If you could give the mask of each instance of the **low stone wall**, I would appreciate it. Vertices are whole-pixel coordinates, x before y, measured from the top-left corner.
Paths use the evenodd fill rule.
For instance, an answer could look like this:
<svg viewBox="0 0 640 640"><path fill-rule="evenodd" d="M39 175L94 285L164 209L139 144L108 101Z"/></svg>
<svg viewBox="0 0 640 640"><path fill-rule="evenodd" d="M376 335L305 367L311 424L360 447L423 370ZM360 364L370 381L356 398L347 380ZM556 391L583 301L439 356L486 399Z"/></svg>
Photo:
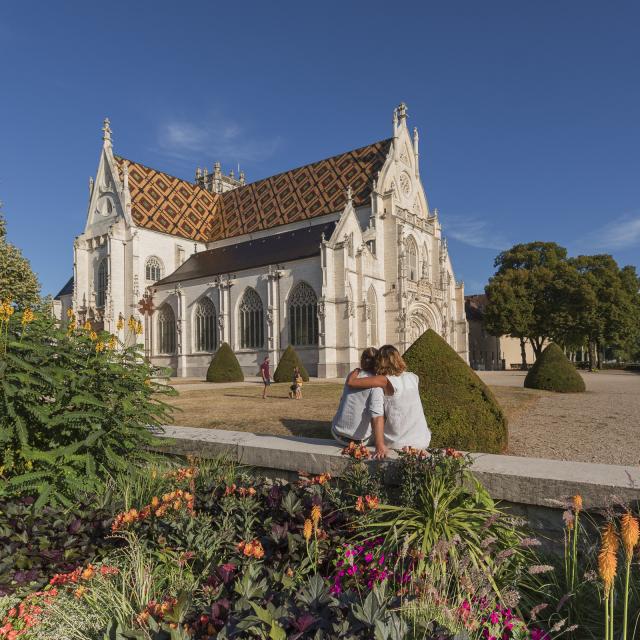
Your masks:
<svg viewBox="0 0 640 640"><path fill-rule="evenodd" d="M640 468L632 467L487 454L473 454L472 471L494 498L508 505L511 510L526 517L535 530L549 534L562 528L561 506L568 496L581 494L585 509L598 509L608 506L613 501L628 503L640 501ZM240 432L187 427L166 426L164 436L171 439L161 450L178 454L209 458L224 454L264 475L289 480L296 478L299 470L314 474L326 472L338 478L350 462L341 453L341 447L331 440L263 435Z"/></svg>

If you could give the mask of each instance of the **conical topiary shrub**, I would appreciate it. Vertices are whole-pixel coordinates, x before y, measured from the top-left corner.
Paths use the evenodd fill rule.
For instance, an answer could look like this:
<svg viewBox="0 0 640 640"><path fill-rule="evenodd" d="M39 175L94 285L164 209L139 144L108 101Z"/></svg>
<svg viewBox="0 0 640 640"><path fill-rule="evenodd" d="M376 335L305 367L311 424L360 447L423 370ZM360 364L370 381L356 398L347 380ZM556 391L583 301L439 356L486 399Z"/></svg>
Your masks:
<svg viewBox="0 0 640 640"><path fill-rule="evenodd" d="M559 346L551 342L543 351L529 371L524 382L524 387L566 393L585 392L585 384L583 378L569 361Z"/></svg>
<svg viewBox="0 0 640 640"><path fill-rule="evenodd" d="M244 375L237 359L229 344L223 342L217 351L216 351L207 371L206 380L210 382L240 382L244 381Z"/></svg>
<svg viewBox="0 0 640 640"><path fill-rule="evenodd" d="M412 344L403 356L409 369L420 378L420 395L432 436L431 447L452 447L468 451L499 453L505 450L508 442L508 426L506 418L493 394L485 384L444 339L430 328Z"/></svg>
<svg viewBox="0 0 640 640"><path fill-rule="evenodd" d="M284 352L281 357L274 373L274 382L291 382L293 377L293 372L296 365L299 369L304 382L309 380L309 375L293 347L289 345Z"/></svg>

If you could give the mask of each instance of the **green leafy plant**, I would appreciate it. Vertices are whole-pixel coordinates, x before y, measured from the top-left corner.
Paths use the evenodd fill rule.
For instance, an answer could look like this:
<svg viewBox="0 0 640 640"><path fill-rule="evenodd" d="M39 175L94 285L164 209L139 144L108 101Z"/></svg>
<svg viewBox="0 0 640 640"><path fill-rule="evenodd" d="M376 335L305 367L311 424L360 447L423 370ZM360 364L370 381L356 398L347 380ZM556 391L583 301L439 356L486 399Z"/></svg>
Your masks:
<svg viewBox="0 0 640 640"><path fill-rule="evenodd" d="M244 381L244 375L236 356L228 343L222 343L214 355L207 371L206 378L207 382L240 382Z"/></svg>
<svg viewBox="0 0 640 640"><path fill-rule="evenodd" d="M112 336L95 334L91 329L77 329L73 318L66 332L56 327L51 317L39 315L25 322L26 311L22 314L13 314L1 322L4 338L0 354L0 446L2 450L0 469L4 481L0 487L0 496L36 495L36 509L48 503L71 506L77 495L98 490L107 476L126 472L132 462L151 459L152 455L147 448L158 442L156 435L169 420L170 407L162 401L162 396L175 393L172 388L154 381L160 371L145 361L138 346L125 347Z"/></svg>
<svg viewBox="0 0 640 640"><path fill-rule="evenodd" d="M420 382L420 394L425 414L433 435L432 446L456 447L463 450L499 453L506 448L508 440L507 420L491 391L477 375L437 333L429 329L411 345L403 356L410 371L418 375Z"/></svg>
<svg viewBox="0 0 640 640"><path fill-rule="evenodd" d="M295 350L290 344L281 356L275 371L274 374L274 381L279 383L292 382L294 369L298 367L303 381L309 381L309 375L307 371Z"/></svg>
<svg viewBox="0 0 640 640"><path fill-rule="evenodd" d="M583 379L574 366L570 363L560 347L556 343L551 343L544 350L529 371L524 382L524 387L564 393L584 392L586 388Z"/></svg>

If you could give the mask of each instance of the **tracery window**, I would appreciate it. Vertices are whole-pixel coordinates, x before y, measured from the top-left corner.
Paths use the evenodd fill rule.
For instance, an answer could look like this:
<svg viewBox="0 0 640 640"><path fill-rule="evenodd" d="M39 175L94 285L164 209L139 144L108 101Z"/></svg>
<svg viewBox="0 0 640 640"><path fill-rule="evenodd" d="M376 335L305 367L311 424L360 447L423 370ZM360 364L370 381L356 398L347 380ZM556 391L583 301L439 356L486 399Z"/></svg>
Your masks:
<svg viewBox="0 0 640 640"><path fill-rule="evenodd" d="M378 344L378 326L377 320L378 316L377 303L377 298L374 287L372 285L369 289L367 296L367 303L369 311L369 325L370 333L369 340L371 346Z"/></svg>
<svg viewBox="0 0 640 640"><path fill-rule="evenodd" d="M155 282L161 279L163 270L161 261L155 256L152 256L147 259L145 269L145 274L146 280L151 282Z"/></svg>
<svg viewBox="0 0 640 640"><path fill-rule="evenodd" d="M100 308L105 306L108 281L108 262L107 258L103 258L99 264L96 279L96 306Z"/></svg>
<svg viewBox="0 0 640 640"><path fill-rule="evenodd" d="M241 348L253 349L262 348L264 345L264 314L262 301L256 290L252 288L247 288L242 298L239 309L240 323L240 344Z"/></svg>
<svg viewBox="0 0 640 640"><path fill-rule="evenodd" d="M418 254L417 247L413 238L408 238L407 243L407 258L408 276L411 281L418 281Z"/></svg>
<svg viewBox="0 0 640 640"><path fill-rule="evenodd" d="M216 314L214 305L210 298L204 297L197 302L194 313L194 346L196 352L210 352L215 351L217 344L216 328L215 325Z"/></svg>
<svg viewBox="0 0 640 640"><path fill-rule="evenodd" d="M290 343L295 346L306 346L318 344L317 296L311 286L304 282L300 282L292 291L289 298Z"/></svg>
<svg viewBox="0 0 640 640"><path fill-rule="evenodd" d="M166 304L159 309L157 322L158 330L158 354L169 355L175 353L176 347L176 324L174 312L170 305Z"/></svg>

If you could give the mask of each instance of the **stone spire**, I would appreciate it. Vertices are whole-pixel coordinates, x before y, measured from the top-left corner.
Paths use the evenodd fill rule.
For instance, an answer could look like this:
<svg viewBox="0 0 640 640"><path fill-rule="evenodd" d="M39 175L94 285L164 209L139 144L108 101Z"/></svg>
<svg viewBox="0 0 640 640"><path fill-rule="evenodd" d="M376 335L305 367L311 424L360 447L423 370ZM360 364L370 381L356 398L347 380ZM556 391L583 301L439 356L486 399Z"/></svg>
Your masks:
<svg viewBox="0 0 640 640"><path fill-rule="evenodd" d="M111 146L112 142L112 132L110 126L110 121L108 117L105 117L102 128L103 134L103 144Z"/></svg>
<svg viewBox="0 0 640 640"><path fill-rule="evenodd" d="M397 114L400 125L407 117L407 107L405 103L401 102L397 108Z"/></svg>

